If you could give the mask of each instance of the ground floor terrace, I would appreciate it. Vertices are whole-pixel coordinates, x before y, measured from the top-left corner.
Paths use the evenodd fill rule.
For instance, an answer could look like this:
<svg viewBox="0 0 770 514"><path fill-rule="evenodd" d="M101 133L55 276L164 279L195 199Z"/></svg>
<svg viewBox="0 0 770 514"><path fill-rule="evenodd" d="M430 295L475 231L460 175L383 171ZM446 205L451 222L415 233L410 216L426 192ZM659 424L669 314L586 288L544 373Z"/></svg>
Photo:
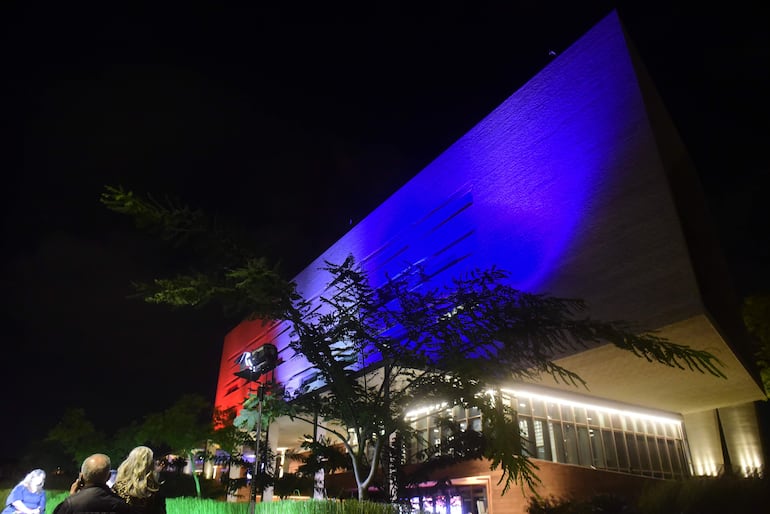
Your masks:
<svg viewBox="0 0 770 514"><path fill-rule="evenodd" d="M537 489L542 498L586 499L598 494L611 493L633 501L641 492L645 483L696 476L712 476L725 472L725 462L732 464L731 471L747 476L763 472L762 460L746 452L760 445L755 405L751 403L682 414L538 386L522 384L503 389L503 400L515 408L523 443L522 450L538 467L537 474L543 483ZM442 469L412 489L408 496L414 510L458 514L525 513L532 493L515 486L504 494L500 470L492 471L488 461L474 460ZM449 417L464 429L481 430L483 426L481 415L477 410L443 404L425 406L404 414L420 435L403 454L412 456L429 444L440 449L442 435L439 417ZM270 427L270 443L279 456L278 473L293 472L297 465L285 457L293 448L279 445L293 434L308 433L308 428L286 420L279 420ZM356 481L350 472L326 475L325 492L328 497L357 497ZM413 463L405 462L407 475ZM372 495L380 494L373 487Z"/></svg>

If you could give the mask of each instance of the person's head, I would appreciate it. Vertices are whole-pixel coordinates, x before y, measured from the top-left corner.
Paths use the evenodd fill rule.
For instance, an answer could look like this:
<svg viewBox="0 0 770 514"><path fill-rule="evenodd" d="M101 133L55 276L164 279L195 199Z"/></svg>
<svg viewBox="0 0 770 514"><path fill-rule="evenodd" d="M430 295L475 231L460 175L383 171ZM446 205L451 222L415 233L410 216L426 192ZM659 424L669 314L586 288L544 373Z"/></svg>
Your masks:
<svg viewBox="0 0 770 514"><path fill-rule="evenodd" d="M110 477L111 462L109 457L107 455L98 453L90 456L84 460L81 469L82 479L87 484L98 484L102 485L106 483Z"/></svg>
<svg viewBox="0 0 770 514"><path fill-rule="evenodd" d="M43 488L46 476L45 472L41 469L35 469L28 473L25 477L20 483L26 487L30 491L35 493L40 492Z"/></svg>
<svg viewBox="0 0 770 514"><path fill-rule="evenodd" d="M120 466L130 467L143 473L153 472L155 468L154 455L152 449L146 446L138 446L131 450L125 461Z"/></svg>
<svg viewBox="0 0 770 514"><path fill-rule="evenodd" d="M138 446L132 450L124 461L118 466L117 475L115 481L115 487L121 492L131 496L140 498L149 496L154 492L158 490L155 474L155 464L153 451L149 447L143 446Z"/></svg>

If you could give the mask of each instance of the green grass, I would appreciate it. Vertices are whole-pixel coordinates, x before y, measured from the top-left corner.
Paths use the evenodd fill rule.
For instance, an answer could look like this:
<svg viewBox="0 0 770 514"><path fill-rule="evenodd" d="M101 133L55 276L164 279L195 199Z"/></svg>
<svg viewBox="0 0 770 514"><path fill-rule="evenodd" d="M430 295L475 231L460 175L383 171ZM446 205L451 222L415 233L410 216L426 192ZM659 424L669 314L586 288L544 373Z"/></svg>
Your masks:
<svg viewBox="0 0 770 514"><path fill-rule="evenodd" d="M396 506L370 502L359 502L355 500L338 501L334 500L316 500L298 501L285 500L265 503L256 503L255 508L255 514L397 514L398 510ZM184 497L166 499L167 514L248 514L248 502L227 502L215 500ZM46 490L46 514L52 514L54 508L69 495L69 491L51 490ZM0 501L4 501L11 492L10 488L0 489Z"/></svg>
<svg viewBox="0 0 770 514"><path fill-rule="evenodd" d="M50 491L46 490L46 514L52 514L54 508L65 499L69 496L69 491Z"/></svg>
<svg viewBox="0 0 770 514"><path fill-rule="evenodd" d="M338 501L330 500L319 500L293 501L286 500L264 503L256 503L255 508L255 514L397 514L398 510L396 506L369 502L359 502L355 500ZM190 498L171 498L166 501L167 514L248 514L248 502L230 503L213 500Z"/></svg>

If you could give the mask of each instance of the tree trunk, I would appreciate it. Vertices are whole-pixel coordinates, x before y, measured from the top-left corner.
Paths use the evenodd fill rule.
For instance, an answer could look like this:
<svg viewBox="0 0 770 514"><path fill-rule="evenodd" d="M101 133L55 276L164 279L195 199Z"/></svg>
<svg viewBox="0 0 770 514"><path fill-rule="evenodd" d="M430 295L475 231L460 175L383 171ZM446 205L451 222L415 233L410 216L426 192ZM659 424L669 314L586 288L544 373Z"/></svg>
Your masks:
<svg viewBox="0 0 770 514"><path fill-rule="evenodd" d="M322 466L314 475L314 480L313 499L325 499L325 472ZM313 427L313 440L318 442L319 438L318 433L318 414L317 410L314 414Z"/></svg>
<svg viewBox="0 0 770 514"><path fill-rule="evenodd" d="M196 492L197 498L201 499L201 490L200 481L198 476L196 472L195 465L194 456L192 451L188 451L187 453L190 465L191 473L194 481Z"/></svg>
<svg viewBox="0 0 770 514"><path fill-rule="evenodd" d="M314 475L314 480L313 499L321 500L325 498L325 472L322 466Z"/></svg>

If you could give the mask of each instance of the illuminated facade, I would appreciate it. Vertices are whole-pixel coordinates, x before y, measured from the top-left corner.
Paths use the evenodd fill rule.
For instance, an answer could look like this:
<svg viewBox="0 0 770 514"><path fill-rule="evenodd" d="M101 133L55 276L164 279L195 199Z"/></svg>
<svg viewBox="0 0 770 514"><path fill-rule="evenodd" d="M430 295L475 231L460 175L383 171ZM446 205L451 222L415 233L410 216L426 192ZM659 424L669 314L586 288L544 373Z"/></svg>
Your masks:
<svg viewBox="0 0 770 514"><path fill-rule="evenodd" d="M352 253L376 285L411 263L422 263L436 286L470 270L494 265L511 272L512 285L521 290L585 299L594 318L630 320L678 343L710 351L724 363L727 380L648 363L610 345L591 348L560 359L558 363L585 378L589 390L580 390L544 380L536 384L504 384L510 401L518 405L522 432L532 436L524 451L537 460L544 485L540 494L579 497L604 490L633 491L643 480L719 473L726 458L743 474L764 471L755 402L765 398L746 350L746 342L723 262L710 236L696 175L685 150L615 13L611 13L295 277L299 291L306 299L319 296L328 277L319 270L325 261L340 263ZM225 337L216 400L218 407L239 406L249 390L245 380L235 377L235 358L266 343L275 343L285 363L276 368L277 379L289 389L312 385L312 372L304 361L288 356L289 327L284 323L242 322ZM501 498L496 475L486 464L472 463L451 470L452 483L462 490L455 511L478 512L481 501L489 513L522 513L527 501L515 490ZM307 428L283 421L270 428L272 447L293 448ZM430 435L432 411L412 414L414 423ZM455 416L472 427L478 416L458 411Z"/></svg>

